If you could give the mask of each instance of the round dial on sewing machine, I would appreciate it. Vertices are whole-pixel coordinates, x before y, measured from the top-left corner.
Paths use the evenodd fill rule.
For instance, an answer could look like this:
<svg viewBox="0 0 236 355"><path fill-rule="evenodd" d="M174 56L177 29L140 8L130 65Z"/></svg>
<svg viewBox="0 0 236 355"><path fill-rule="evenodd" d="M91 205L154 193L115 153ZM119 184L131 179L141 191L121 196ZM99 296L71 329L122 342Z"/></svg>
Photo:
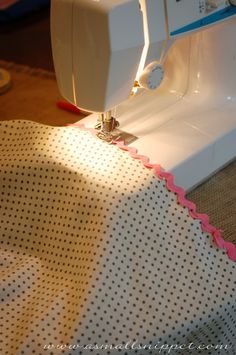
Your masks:
<svg viewBox="0 0 236 355"><path fill-rule="evenodd" d="M159 63L155 62L149 64L144 70L139 79L139 82L140 86L146 89L150 90L154 90L159 87L163 79L164 75L164 71L162 67Z"/></svg>

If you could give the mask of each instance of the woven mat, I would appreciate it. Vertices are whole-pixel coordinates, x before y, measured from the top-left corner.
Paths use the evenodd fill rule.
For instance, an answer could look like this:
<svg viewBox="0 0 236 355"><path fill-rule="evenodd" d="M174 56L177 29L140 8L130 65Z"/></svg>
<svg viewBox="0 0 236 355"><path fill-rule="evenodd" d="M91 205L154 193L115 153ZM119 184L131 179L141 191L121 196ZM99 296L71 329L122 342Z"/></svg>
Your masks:
<svg viewBox="0 0 236 355"><path fill-rule="evenodd" d="M9 70L12 76L12 89L7 93L0 97L0 120L14 120L18 119L29 120L54 126L62 126L68 123L78 122L81 116L62 111L56 107L56 101L61 98L56 83L54 74L40 69L33 69L11 63L0 61L0 66ZM189 194L188 198L196 203L198 207L198 211L209 215L211 223L222 230L222 234L225 239L236 242L236 162L234 162Z"/></svg>
<svg viewBox="0 0 236 355"><path fill-rule="evenodd" d="M54 73L39 69L35 69L2 61L0 61L0 67L7 69L10 73L12 78L12 89L0 97L0 120L19 120L17 119L29 120L53 126L64 126L65 124L77 122L79 119L85 116L80 116L63 111L57 108L56 103L61 97L58 90Z"/></svg>
<svg viewBox="0 0 236 355"><path fill-rule="evenodd" d="M198 210L209 215L213 225L222 230L222 234L224 238L234 242L236 242L236 163L235 161L216 174L200 186L188 194L188 198L197 204Z"/></svg>

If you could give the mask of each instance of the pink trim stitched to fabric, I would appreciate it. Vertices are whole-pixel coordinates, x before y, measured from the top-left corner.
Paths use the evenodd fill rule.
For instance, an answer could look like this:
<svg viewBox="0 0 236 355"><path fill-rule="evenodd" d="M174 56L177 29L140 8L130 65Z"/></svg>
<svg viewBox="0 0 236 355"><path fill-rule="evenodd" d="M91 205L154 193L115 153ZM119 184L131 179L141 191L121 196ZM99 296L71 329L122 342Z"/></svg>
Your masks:
<svg viewBox="0 0 236 355"><path fill-rule="evenodd" d="M232 243L224 240L221 235L221 231L210 224L208 215L198 213L196 205L185 197L185 193L184 189L174 184L174 177L171 173L164 171L160 165L150 163L148 157L138 154L136 148L126 146L122 140L116 140L111 143L117 145L121 149L129 152L131 157L134 159L138 159L141 161L145 168L153 169L155 176L161 179L165 179L166 183L166 188L173 193L177 194L177 199L178 203L184 207L188 208L189 214L193 219L197 219L201 221L201 228L203 232L207 232L212 235L214 241L219 248L227 251L228 258L236 262L236 246ZM86 131L90 131L93 135L97 133L95 129L85 127L83 124L78 124L70 124L67 126L77 127L81 130Z"/></svg>

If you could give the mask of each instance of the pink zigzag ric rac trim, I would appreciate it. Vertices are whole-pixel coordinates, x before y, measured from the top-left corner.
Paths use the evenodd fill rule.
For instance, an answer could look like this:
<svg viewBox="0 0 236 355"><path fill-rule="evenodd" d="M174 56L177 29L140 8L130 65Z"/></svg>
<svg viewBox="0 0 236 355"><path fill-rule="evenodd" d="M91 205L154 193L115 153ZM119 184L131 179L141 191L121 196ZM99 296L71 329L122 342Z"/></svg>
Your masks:
<svg viewBox="0 0 236 355"><path fill-rule="evenodd" d="M189 214L193 219L201 220L201 227L203 232L207 232L211 234L216 244L219 248L227 251L228 256L230 260L236 261L236 246L232 243L224 240L221 235L221 231L216 228L210 224L208 215L204 214L197 213L196 205L192 202L186 199L184 189L175 185L174 182L174 176L170 173L163 171L160 165L156 164L151 164L148 157L138 154L136 148L126 146L122 140L116 140L111 143L117 145L121 149L127 151L133 159L137 159L141 161L144 166L149 169L153 169L156 176L161 179L165 179L167 189L173 193L177 194L177 199L178 203L184 207L188 208ZM93 135L96 134L96 130L92 128L86 128L83 124L70 124L67 126L77 127L81 130L91 132Z"/></svg>

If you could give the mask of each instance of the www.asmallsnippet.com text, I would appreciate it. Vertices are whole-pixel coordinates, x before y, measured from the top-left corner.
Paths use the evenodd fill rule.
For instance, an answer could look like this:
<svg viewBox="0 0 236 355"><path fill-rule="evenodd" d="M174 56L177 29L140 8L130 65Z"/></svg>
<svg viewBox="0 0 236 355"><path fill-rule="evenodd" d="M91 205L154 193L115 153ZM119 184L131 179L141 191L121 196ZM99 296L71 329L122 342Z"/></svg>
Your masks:
<svg viewBox="0 0 236 355"><path fill-rule="evenodd" d="M139 350L155 350L155 353L169 353L180 350L185 351L192 351L197 350L201 351L210 350L223 350L221 351L230 350L231 346L224 344L196 344L192 343L186 344L160 344L160 342L153 344L142 344L137 341L129 341L124 344L88 344L84 345L78 344L52 344L52 343L44 345L44 350L67 350L65 349L74 350L123 350L129 351L134 350L132 351Z"/></svg>

